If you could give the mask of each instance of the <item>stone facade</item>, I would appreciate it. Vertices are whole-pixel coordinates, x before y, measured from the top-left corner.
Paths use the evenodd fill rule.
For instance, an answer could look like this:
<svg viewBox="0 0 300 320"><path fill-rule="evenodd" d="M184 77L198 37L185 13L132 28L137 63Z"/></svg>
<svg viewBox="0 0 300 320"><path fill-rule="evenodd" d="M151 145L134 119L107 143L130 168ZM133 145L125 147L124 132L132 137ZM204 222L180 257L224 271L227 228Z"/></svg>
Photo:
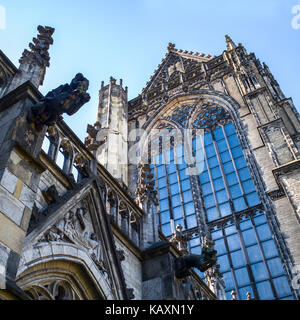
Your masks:
<svg viewBox="0 0 300 320"><path fill-rule="evenodd" d="M53 43L54 28L38 26L39 35L23 54L17 69L0 50L0 290L0 299L68 300L99 299L191 299L202 300L225 299L225 285L219 265L215 265L215 252L212 245L206 246L215 228L224 229L229 222L234 224L240 239L244 237L239 223L246 219L252 220L263 211L269 227L294 299L299 299L299 290L291 286L295 273L295 266L300 265L300 198L300 168L299 164L300 118L291 100L285 97L270 70L240 44L236 44L226 35L226 51L215 57L176 49L174 44L169 44L166 56L139 96L129 101L121 80L119 84L111 77L109 85L102 84L99 94L98 116L95 123L87 127L88 135L84 144L64 122L61 115L64 111L73 114L78 108L69 109L72 102L81 107L89 98L87 93L88 81L79 73L69 85L60 86L44 97L37 89L43 82L50 59L48 49ZM249 209L212 221L206 218L206 206L198 176L191 174L189 180L192 200L197 224L190 228L184 213L184 231L175 221L173 208L170 215L171 236L162 234L162 203L158 195L157 172L145 161L152 157L147 149L148 139L153 129L166 130L177 128L172 143L191 129L212 130L229 122L233 124L260 201ZM80 85L61 103L62 110L47 108L54 96L75 85L80 78ZM190 254L192 239L199 239L202 247L202 255ZM274 299L280 298L270 275L274 271L267 267ZM257 276L251 269L251 258L245 254L246 267L253 278ZM256 299L261 298L255 282L252 278L250 286ZM171 194L171 178L166 171L167 188ZM241 292L234 291L234 299L242 299ZM205 272L203 279L191 267ZM180 202L184 204L184 191L180 189ZM73 99L75 93L84 96L83 100ZM187 170L191 173L196 168L191 162ZM130 161L133 154L138 161ZM229 187L225 186L230 199ZM229 205L234 209L233 199ZM170 208L173 200L169 197ZM247 292L248 301L251 294Z"/></svg>

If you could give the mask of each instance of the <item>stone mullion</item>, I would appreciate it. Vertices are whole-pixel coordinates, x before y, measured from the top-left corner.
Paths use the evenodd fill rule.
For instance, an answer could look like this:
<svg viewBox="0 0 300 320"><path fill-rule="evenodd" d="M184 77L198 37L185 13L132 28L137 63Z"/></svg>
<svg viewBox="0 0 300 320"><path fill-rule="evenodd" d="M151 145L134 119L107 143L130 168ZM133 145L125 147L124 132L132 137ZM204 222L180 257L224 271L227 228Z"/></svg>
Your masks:
<svg viewBox="0 0 300 320"><path fill-rule="evenodd" d="M248 208L249 206L245 193L241 180L239 174L238 170L236 166L235 162L231 149L227 136L225 131L224 126L222 126L222 130L228 149L228 151L230 155L231 161L234 167L234 169L236 173L238 179L239 185L241 189L244 200Z"/></svg>
<svg viewBox="0 0 300 320"><path fill-rule="evenodd" d="M241 230L240 229L239 223L235 218L235 224L239 238L241 245L242 251L246 262L246 266L247 270L250 280L250 284L254 294L255 299L259 299L259 297L255 282L255 281L251 267L251 263L250 263L248 255L244 241Z"/></svg>
<svg viewBox="0 0 300 320"><path fill-rule="evenodd" d="M215 187L214 189L213 181L211 173L211 169L210 169L206 152L204 142L204 138L203 140L201 139L203 149L204 153L205 162L207 167L207 172L208 172L211 185L215 202L216 203L216 207L218 211L219 218L221 218L220 210L217 199L216 194Z"/></svg>
<svg viewBox="0 0 300 320"><path fill-rule="evenodd" d="M174 217L172 205L171 196L169 180L168 170L166 162L166 157L164 152L162 152L163 162L165 170L166 181L166 185L168 193L169 210L170 214L170 223L172 232L175 232Z"/></svg>
<svg viewBox="0 0 300 320"><path fill-rule="evenodd" d="M256 227L254 224L252 217L250 217L250 219L255 235L260 251L263 258L263 262L267 271L268 276L268 280L270 281L272 291L274 296L277 301L278 298L277 293L275 287L273 283L272 277L268 266L266 260L265 255L262 248L260 240L257 233Z"/></svg>
<svg viewBox="0 0 300 320"><path fill-rule="evenodd" d="M184 203L182 191L180 178L179 173L178 165L175 161L175 159L177 159L176 153L176 149L174 148L173 147L174 153L174 163L176 167L177 181L179 189L180 199L181 200L182 216L184 220L185 228L188 229L186 218L186 215L184 207Z"/></svg>
<svg viewBox="0 0 300 320"><path fill-rule="evenodd" d="M218 160L221 173L222 177L224 182L225 188L229 202L232 212L235 212L234 208L233 203L229 189L228 182L227 184L226 176L224 171L223 164L221 160L219 152L216 141L214 133L212 131L211 135L212 133L213 142L216 154Z"/></svg>
<svg viewBox="0 0 300 320"><path fill-rule="evenodd" d="M155 183L158 197L159 199L159 193L157 173L157 167L155 162L154 167ZM158 201L158 211L159 225L161 228L161 216L160 201Z"/></svg>

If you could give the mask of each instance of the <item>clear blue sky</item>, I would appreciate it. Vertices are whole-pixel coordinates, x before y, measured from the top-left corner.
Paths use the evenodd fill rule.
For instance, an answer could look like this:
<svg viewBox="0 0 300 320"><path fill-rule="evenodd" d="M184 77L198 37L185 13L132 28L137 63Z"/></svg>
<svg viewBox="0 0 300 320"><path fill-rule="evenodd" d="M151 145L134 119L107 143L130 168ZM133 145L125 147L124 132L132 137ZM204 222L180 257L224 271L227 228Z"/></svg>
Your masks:
<svg viewBox="0 0 300 320"><path fill-rule="evenodd" d="M34 0L0 0L0 4L6 8L6 30L0 30L1 49L18 67L18 59L31 40L37 34L36 27L40 24L55 27L54 44L50 50L51 60L44 84L40 89L43 94L63 83L69 82L77 72L82 72L90 81L91 101L72 117L65 116L65 120L82 140L86 137L86 126L95 122L97 111L97 98L102 79L107 83L110 76L123 80L124 86L128 86L130 99L135 97L145 85L165 54L168 42L174 42L177 48L196 52L197 51L213 55L220 55L226 47L224 35L229 34L236 43L242 43L249 52L255 52L256 56L267 63L287 97L292 96L298 111L300 107L299 77L300 73L300 30L295 30L291 27L292 7L300 3L300 0L122 0L59 0L46 1Z"/></svg>

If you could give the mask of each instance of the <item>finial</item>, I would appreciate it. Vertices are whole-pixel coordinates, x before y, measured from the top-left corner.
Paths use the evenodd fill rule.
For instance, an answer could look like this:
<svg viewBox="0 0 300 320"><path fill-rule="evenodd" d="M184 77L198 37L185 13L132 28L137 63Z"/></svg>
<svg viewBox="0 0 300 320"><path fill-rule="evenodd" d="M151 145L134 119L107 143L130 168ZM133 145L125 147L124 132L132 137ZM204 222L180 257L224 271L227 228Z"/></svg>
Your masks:
<svg viewBox="0 0 300 320"><path fill-rule="evenodd" d="M225 35L227 45L227 49L228 51L231 50L235 49L236 47L235 43L233 42L229 35Z"/></svg>
<svg viewBox="0 0 300 320"><path fill-rule="evenodd" d="M247 300L253 300L251 297L251 293L249 292L246 293Z"/></svg>
<svg viewBox="0 0 300 320"><path fill-rule="evenodd" d="M231 292L232 300L236 300L236 293L233 289Z"/></svg>
<svg viewBox="0 0 300 320"><path fill-rule="evenodd" d="M175 49L175 44L173 43L169 43L167 48L169 52Z"/></svg>

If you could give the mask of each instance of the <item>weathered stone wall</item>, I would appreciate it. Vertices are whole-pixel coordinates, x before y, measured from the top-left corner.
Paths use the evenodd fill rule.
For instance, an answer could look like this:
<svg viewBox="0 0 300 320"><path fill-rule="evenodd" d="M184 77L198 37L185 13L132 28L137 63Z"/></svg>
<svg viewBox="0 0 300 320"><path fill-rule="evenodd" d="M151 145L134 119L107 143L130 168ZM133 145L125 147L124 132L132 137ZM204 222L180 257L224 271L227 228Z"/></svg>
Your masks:
<svg viewBox="0 0 300 320"><path fill-rule="evenodd" d="M142 264L140 259L127 247L115 236L114 239L117 250L124 250L125 260L121 262L121 264L123 271L127 288L133 288L134 290L135 300L141 300L142 298Z"/></svg>

